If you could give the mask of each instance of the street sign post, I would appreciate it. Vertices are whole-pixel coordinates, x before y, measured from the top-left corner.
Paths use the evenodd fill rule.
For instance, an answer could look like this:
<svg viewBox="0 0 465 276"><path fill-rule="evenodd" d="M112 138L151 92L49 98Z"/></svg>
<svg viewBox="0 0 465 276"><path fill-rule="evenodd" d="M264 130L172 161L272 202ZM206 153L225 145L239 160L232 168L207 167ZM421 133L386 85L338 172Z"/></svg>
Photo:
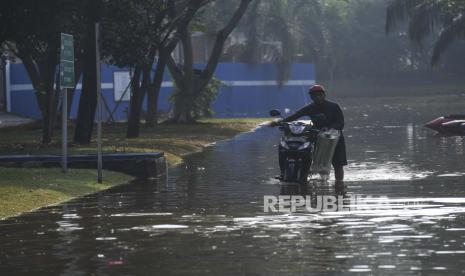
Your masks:
<svg viewBox="0 0 465 276"><path fill-rule="evenodd" d="M62 92L62 169L65 174L67 171L67 115L68 111L67 104L67 88L74 88L75 81L74 66L74 45L73 36L68 34L61 33L60 63L60 85Z"/></svg>
<svg viewBox="0 0 465 276"><path fill-rule="evenodd" d="M74 45L73 36L68 34L61 33L61 39L60 62L60 80L61 80L60 84L62 89L67 88L74 88L75 80L74 81L75 76L74 71Z"/></svg>
<svg viewBox="0 0 465 276"><path fill-rule="evenodd" d="M102 115L103 107L102 109L101 88L100 53L100 22L96 22L95 25L96 52L96 69L97 75L96 73L97 87L97 175L98 173L97 179L98 183L102 183L103 179L102 170Z"/></svg>

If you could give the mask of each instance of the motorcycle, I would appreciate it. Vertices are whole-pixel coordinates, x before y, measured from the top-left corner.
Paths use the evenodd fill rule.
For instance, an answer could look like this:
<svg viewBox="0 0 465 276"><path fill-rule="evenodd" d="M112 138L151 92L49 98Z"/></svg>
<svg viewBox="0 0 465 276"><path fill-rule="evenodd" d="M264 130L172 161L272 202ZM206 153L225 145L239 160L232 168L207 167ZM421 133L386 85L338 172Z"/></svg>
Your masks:
<svg viewBox="0 0 465 276"><path fill-rule="evenodd" d="M291 182L306 183L308 178L312 161L312 156L314 151L317 135L319 131L313 125L312 120L296 120L298 121L286 122L278 122L276 124L283 133L280 139L279 148L279 160L281 172L279 179L285 182ZM281 116L280 110L270 110L270 115L274 117Z"/></svg>

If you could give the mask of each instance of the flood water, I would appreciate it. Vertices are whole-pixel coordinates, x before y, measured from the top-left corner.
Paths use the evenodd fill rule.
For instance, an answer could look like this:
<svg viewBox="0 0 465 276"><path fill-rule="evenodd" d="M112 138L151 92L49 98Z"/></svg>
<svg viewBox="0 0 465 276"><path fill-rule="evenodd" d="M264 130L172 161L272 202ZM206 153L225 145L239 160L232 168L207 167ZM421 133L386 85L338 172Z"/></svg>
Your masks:
<svg viewBox="0 0 465 276"><path fill-rule="evenodd" d="M419 112L394 109L388 105L362 111L349 107L346 111L347 122L346 139L350 164L346 170L346 180L343 186L314 180L306 187L282 185L272 177L278 174L277 152L278 131L265 127L207 148L204 152L192 155L180 166L171 170L166 181L141 181L51 207L0 222L0 274L5 275L23 274L38 275L170 275L179 274L202 275L285 275L332 274L432 275L440 274L457 275L465 273L465 137L440 138L422 127L423 122L439 114L429 114L427 109ZM301 209L293 213L265 213L263 209L263 195L285 195L289 194L317 195L342 195L349 204L351 196L371 197L371 210L352 208L346 210L310 212Z"/></svg>

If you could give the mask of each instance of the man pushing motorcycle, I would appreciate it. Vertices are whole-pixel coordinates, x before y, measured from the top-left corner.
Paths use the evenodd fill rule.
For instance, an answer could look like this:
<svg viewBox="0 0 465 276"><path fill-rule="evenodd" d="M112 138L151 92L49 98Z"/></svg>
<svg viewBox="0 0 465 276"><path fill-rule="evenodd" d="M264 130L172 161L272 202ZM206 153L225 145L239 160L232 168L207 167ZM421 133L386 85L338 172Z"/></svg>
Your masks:
<svg viewBox="0 0 465 276"><path fill-rule="evenodd" d="M343 113L339 105L333 102L326 100L326 95L324 87L320 85L313 85L309 90L309 94L313 102L303 107L293 114L283 120L275 121L269 125L273 127L278 125L282 122L289 122L294 121L304 116L309 116L312 121L313 121L315 128L322 130L333 129L340 131L340 137L335 150L332 160L336 181L343 181L344 177L344 170L343 168L347 163L345 143L342 131L344 127L344 118Z"/></svg>

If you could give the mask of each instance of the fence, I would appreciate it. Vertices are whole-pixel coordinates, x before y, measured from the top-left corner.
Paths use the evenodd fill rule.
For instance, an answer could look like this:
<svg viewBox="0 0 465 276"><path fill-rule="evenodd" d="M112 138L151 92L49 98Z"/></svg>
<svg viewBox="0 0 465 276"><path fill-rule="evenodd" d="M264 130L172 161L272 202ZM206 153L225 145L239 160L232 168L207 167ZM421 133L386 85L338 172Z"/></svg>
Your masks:
<svg viewBox="0 0 465 276"><path fill-rule="evenodd" d="M307 90L310 85L314 83L315 77L315 70L313 64L293 64L289 80L279 87L276 82L276 67L271 64L263 64L251 65L240 63L219 63L215 73L216 77L225 84L220 88L219 94L213 105L215 117L258 117L267 116L269 109L294 110L308 102ZM6 84L7 111L32 118L40 118L40 113L31 82L22 64L12 64L8 63L6 67ZM103 64L101 73L102 85L102 94L104 98L106 107L105 116L109 117L112 111L114 120L126 120L129 103L129 91L124 92L129 81L129 70ZM160 92L159 111L168 111L173 107L168 98L174 87L168 72L164 77L164 81ZM76 118L81 88L81 83L79 83L75 92L70 117Z"/></svg>

